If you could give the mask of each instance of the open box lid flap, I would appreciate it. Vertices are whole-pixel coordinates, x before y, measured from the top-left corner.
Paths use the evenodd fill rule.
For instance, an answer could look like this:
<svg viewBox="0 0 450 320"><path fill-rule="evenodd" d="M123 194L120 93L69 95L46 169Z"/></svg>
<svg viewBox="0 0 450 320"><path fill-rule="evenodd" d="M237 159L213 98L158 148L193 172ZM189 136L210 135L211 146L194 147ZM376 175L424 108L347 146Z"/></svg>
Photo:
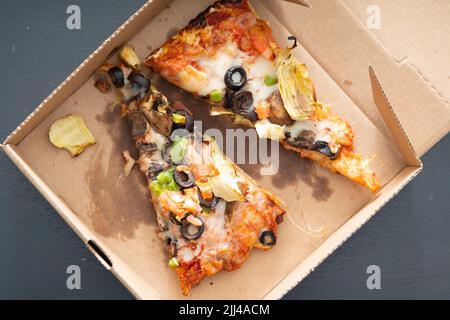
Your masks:
<svg viewBox="0 0 450 320"><path fill-rule="evenodd" d="M372 122L379 128L384 128L384 133L388 135L381 116L374 104L367 74L367 67L373 66L386 94L395 108L396 113L417 154L421 156L427 151L450 130L450 108L444 99L425 81L414 67L404 62L398 62L352 13L342 1L336 0L313 0L311 8L284 1L263 0L264 4L272 11L299 40L308 51L360 107Z"/></svg>

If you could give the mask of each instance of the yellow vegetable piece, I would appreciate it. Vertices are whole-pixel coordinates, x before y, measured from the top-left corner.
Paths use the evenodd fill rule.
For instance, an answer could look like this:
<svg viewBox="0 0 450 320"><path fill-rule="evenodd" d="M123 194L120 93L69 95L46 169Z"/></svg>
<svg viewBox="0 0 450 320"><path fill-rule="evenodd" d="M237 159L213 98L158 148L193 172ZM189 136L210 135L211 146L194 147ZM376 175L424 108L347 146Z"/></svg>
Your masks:
<svg viewBox="0 0 450 320"><path fill-rule="evenodd" d="M126 45L121 49L121 50L119 54L120 58L129 66L136 70L140 71L140 60L136 53L135 52L133 47Z"/></svg>
<svg viewBox="0 0 450 320"><path fill-rule="evenodd" d="M279 90L286 110L291 118L296 121L308 119L310 115L314 112L314 104L316 101L316 96L314 84L308 75L308 70L304 64L300 64L297 60L291 53L291 49L279 50L276 60Z"/></svg>
<svg viewBox="0 0 450 320"><path fill-rule="evenodd" d="M59 148L63 148L69 151L72 156L77 156L88 147L96 143L96 141L92 134L86 126L82 118L78 115L72 114L56 121L51 126L49 132L49 138L52 144Z"/></svg>

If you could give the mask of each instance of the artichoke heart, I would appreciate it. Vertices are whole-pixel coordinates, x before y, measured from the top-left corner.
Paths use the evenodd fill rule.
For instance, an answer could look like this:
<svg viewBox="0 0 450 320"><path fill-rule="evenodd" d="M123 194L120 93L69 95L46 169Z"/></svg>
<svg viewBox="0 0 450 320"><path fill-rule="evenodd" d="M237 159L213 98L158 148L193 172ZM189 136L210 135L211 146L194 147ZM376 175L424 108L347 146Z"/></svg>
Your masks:
<svg viewBox="0 0 450 320"><path fill-rule="evenodd" d="M304 64L300 64L296 58L291 53L291 49L282 49L277 55L276 61L279 91L283 101L284 106L289 115L293 120L298 121L308 119L315 109L314 104L316 97L314 84L308 76L307 68Z"/></svg>
<svg viewBox="0 0 450 320"><path fill-rule="evenodd" d="M245 199L238 185L236 172L234 167L230 160L224 155L215 141L213 140L211 143L211 155L214 165L218 172L218 174L210 178L210 184L214 195L223 199L228 202L237 201L244 201Z"/></svg>
<svg viewBox="0 0 450 320"><path fill-rule="evenodd" d="M91 145L96 143L95 139L80 116L75 114L71 114L54 122L51 126L49 132L49 138L52 144L59 148L63 148L69 151L73 157L78 155Z"/></svg>

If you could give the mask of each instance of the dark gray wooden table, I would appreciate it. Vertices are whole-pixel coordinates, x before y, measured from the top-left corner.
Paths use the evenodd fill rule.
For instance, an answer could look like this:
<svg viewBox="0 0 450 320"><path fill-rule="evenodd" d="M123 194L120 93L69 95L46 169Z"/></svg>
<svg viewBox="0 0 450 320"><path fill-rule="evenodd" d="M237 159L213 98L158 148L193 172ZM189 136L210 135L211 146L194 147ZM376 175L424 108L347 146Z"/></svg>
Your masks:
<svg viewBox="0 0 450 320"><path fill-rule="evenodd" d="M422 158L425 167L422 173L359 231L324 262L306 279L284 298L292 299L366 298L370 299L391 298L450 298L450 137L447 136ZM0 0L0 136L2 140L89 54L142 4L144 0L134 1L110 0L92 1L42 0L36 1ZM0 299L25 299L132 299L131 295L90 253L82 242L4 154L0 152ZM68 290L66 286L66 267L77 264L81 269L81 290ZM81 9L81 30L68 30L66 26L67 6L77 4ZM367 275L366 270L369 265L378 265L381 270L381 290L369 290L366 285Z"/></svg>

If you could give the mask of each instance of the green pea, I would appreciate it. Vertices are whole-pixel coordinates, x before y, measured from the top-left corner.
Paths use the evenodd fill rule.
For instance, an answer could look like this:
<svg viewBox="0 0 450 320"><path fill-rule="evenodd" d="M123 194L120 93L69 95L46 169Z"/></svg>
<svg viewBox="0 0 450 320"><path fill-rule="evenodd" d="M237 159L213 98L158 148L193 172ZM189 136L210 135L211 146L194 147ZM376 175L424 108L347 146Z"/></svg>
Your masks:
<svg viewBox="0 0 450 320"><path fill-rule="evenodd" d="M213 90L210 94L210 100L213 102L221 102L222 100L222 92L219 90Z"/></svg>
<svg viewBox="0 0 450 320"><path fill-rule="evenodd" d="M271 86L275 85L278 81L277 77L275 76L270 75L266 75L264 79L264 82L266 86Z"/></svg>

